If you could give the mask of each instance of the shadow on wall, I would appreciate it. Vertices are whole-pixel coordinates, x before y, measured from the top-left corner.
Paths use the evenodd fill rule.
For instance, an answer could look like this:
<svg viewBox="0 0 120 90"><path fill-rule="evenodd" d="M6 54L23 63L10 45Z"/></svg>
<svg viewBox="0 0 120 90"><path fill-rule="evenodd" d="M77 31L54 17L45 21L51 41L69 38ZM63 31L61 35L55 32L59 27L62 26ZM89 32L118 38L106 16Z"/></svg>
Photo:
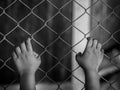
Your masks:
<svg viewBox="0 0 120 90"><path fill-rule="evenodd" d="M11 57L11 54L14 49L14 46L17 46L29 37L33 38L32 40L33 48L42 58L42 63L39 70L37 71L36 78L37 82L49 82L51 83L69 81L71 80L70 76L71 74L70 69L71 71L71 53L69 52L72 48L68 45L71 45L72 33L72 28L70 28L71 24L72 16L72 2L68 4L66 4L69 0L49 0L50 2L46 0L30 0L32 1L24 0L20 0L22 1L16 0L1 0L0 3L0 29L1 27L0 34L0 84L3 85L13 83L18 83L19 81L19 77L17 73L16 72L16 68L13 61ZM65 3L66 5L67 6L62 7ZM3 10L5 10L5 13L3 13ZM32 10L34 11L32 13L31 9ZM62 14L59 13L61 12Z"/></svg>

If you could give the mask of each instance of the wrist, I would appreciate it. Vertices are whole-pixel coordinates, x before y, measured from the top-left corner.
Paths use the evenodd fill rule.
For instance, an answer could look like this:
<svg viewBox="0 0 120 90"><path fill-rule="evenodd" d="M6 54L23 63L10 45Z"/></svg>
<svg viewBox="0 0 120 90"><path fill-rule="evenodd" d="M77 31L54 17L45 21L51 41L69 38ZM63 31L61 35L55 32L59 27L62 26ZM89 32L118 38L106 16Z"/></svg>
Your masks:
<svg viewBox="0 0 120 90"><path fill-rule="evenodd" d="M20 75L20 77L25 76L34 76L35 74L35 72L25 71L26 72L22 72Z"/></svg>
<svg viewBox="0 0 120 90"><path fill-rule="evenodd" d="M86 72L97 72L99 71L95 68L88 67L84 67L83 70Z"/></svg>
<svg viewBox="0 0 120 90"><path fill-rule="evenodd" d="M98 74L97 70L84 70L85 73L92 74Z"/></svg>
<svg viewBox="0 0 120 90"><path fill-rule="evenodd" d="M88 71L89 70L85 71L85 84L86 90L100 90L100 77L97 71L95 70L90 70Z"/></svg>
<svg viewBox="0 0 120 90"><path fill-rule="evenodd" d="M88 70L84 71L85 73L85 75L89 75L91 77L96 78L100 78L99 74L98 74L97 70Z"/></svg>

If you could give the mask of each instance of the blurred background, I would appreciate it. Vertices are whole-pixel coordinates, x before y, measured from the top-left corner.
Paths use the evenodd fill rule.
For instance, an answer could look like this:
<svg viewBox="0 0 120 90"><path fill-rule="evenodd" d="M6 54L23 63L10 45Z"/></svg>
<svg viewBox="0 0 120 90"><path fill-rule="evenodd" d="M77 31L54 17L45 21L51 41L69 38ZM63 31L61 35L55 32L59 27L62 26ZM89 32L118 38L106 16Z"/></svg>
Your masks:
<svg viewBox="0 0 120 90"><path fill-rule="evenodd" d="M37 90L84 90L84 74L82 68L78 66L77 62L75 60L75 55L79 52L83 52L86 46L87 40L86 38L90 36L96 39L100 42L105 50L105 56L100 68L100 75L102 83L104 83L103 90L108 90L112 89L115 90L119 90L118 82L115 78L111 80L107 77L111 77L111 75L107 76L104 76L106 70L113 71L112 68L117 70L119 69L116 65L111 63L111 50L115 49L119 50L119 42L120 44L119 34L120 12L119 14L120 0L0 0L0 90L19 90L19 76L11 55L16 46L20 45L24 41L29 37L32 39L32 43L34 51L38 53L41 57L42 62L36 74Z"/></svg>

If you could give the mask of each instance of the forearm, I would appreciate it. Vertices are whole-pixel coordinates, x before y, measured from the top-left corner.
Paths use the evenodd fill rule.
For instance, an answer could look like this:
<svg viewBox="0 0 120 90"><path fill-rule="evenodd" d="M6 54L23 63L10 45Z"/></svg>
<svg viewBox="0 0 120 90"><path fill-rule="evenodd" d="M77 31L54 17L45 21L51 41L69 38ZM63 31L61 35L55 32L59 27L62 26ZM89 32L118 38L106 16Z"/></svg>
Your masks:
<svg viewBox="0 0 120 90"><path fill-rule="evenodd" d="M30 74L26 73L28 74L24 74L20 76L20 90L36 90L35 83L35 74L34 73Z"/></svg>
<svg viewBox="0 0 120 90"><path fill-rule="evenodd" d="M85 90L101 90L100 87L100 81L99 80L100 78L97 72L93 71L85 71Z"/></svg>

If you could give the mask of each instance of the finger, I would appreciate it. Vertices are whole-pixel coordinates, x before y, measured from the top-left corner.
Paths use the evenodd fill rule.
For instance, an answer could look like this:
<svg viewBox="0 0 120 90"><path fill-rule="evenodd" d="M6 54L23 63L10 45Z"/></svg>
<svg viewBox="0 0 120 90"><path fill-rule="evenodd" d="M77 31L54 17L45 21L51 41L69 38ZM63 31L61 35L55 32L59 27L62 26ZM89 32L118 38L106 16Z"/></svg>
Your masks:
<svg viewBox="0 0 120 90"><path fill-rule="evenodd" d="M104 58L104 49L101 50L101 54Z"/></svg>
<svg viewBox="0 0 120 90"><path fill-rule="evenodd" d="M98 41L96 40L94 40L93 43L93 47L96 48L97 48Z"/></svg>
<svg viewBox="0 0 120 90"><path fill-rule="evenodd" d="M88 39L87 46L87 47L91 47L93 43L93 39L91 38L86 38Z"/></svg>
<svg viewBox="0 0 120 90"><path fill-rule="evenodd" d="M16 49L16 53L18 57L21 52L21 50L18 46Z"/></svg>
<svg viewBox="0 0 120 90"><path fill-rule="evenodd" d="M15 52L12 53L12 54L14 61L17 59L17 56Z"/></svg>
<svg viewBox="0 0 120 90"><path fill-rule="evenodd" d="M119 51L117 49L113 49L112 51L112 55L110 56L114 57L118 55L119 55Z"/></svg>
<svg viewBox="0 0 120 90"><path fill-rule="evenodd" d="M26 51L26 46L24 42L21 44L21 51L24 52Z"/></svg>
<svg viewBox="0 0 120 90"><path fill-rule="evenodd" d="M102 58L100 62L100 64L101 64L104 58L104 50L102 50L101 57Z"/></svg>
<svg viewBox="0 0 120 90"><path fill-rule="evenodd" d="M29 37L26 42L27 43L27 47L28 51L32 51L31 52L33 51L32 47L31 40Z"/></svg>
<svg viewBox="0 0 120 90"><path fill-rule="evenodd" d="M99 43L97 44L97 48L100 52L102 47L101 43Z"/></svg>
<svg viewBox="0 0 120 90"><path fill-rule="evenodd" d="M104 56L104 50L102 48L101 53L101 59L99 59L97 69L98 70L103 60Z"/></svg>

